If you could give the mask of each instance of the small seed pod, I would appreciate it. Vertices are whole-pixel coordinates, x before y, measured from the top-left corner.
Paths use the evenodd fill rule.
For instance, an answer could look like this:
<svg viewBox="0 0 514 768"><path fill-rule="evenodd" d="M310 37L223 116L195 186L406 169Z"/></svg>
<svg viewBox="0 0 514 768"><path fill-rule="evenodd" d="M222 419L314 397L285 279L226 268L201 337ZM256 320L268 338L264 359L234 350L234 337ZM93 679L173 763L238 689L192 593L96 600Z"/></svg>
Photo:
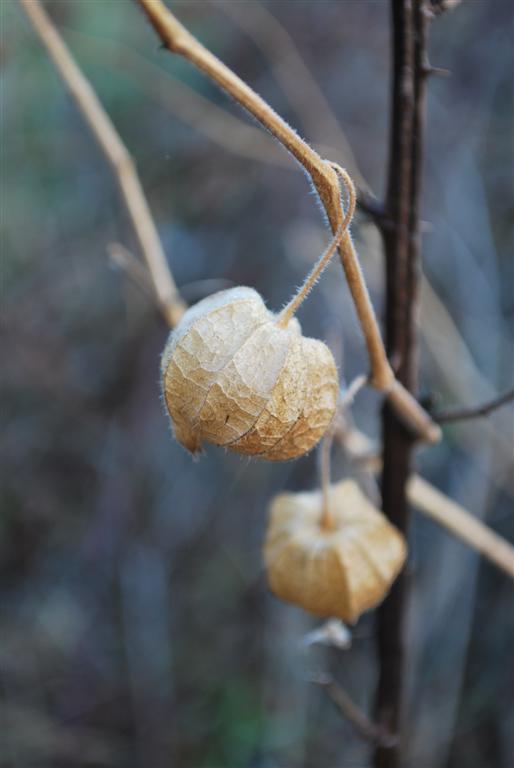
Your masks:
<svg viewBox="0 0 514 768"><path fill-rule="evenodd" d="M353 624L363 612L378 605L384 598L404 563L407 549L404 537L364 495L354 481L347 480L330 487L330 525L323 521L323 496L321 491L280 494L271 503L270 518L264 549L264 554L270 588L279 598L300 606L314 615L322 617L336 617Z"/></svg>
<svg viewBox="0 0 514 768"><path fill-rule="evenodd" d="M241 453L260 456L269 460L288 460L306 453L320 440L335 412L339 388L337 370L332 354L322 341L303 337L297 320L293 317L286 322L268 310L259 294L251 288L238 287L214 294L189 309L169 338L163 354L161 366L164 396L177 439L191 452L198 453L204 441L225 447Z"/></svg>

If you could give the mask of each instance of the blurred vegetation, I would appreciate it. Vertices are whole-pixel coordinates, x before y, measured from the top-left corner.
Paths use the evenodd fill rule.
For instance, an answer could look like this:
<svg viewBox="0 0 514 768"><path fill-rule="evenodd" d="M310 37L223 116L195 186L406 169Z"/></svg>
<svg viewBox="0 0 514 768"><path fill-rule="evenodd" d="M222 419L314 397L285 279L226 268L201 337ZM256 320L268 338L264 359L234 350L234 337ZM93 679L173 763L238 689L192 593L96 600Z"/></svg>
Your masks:
<svg viewBox="0 0 514 768"><path fill-rule="evenodd" d="M195 464L173 440L160 400L158 364L167 331L143 293L109 263L106 246L114 240L136 249L111 173L17 4L1 0L2 143L2 511L0 519L0 766L178 766L186 768L339 768L368 764L370 751L307 678L309 669L329 668L364 708L371 703L375 683L373 615L359 622L351 651L304 651L300 638L316 622L271 597L264 582L260 552L268 501L279 489L309 487L316 482L316 456L281 465L253 462L213 449ZM246 118L192 68L162 51L134 3L54 1L46 5L134 156L178 284L190 302L204 296L204 279L254 285L275 308L288 298L328 238L303 175L270 144L268 163L229 151L239 137L227 135L227 147L208 139L202 127L211 118L208 109L193 127L174 116L173 89L177 79L245 122ZM430 82L423 241L425 273L449 314L444 316L423 293L422 391L446 406L472 404L513 384L514 354L512 25L514 6L504 0L476 1L443 16L431 29L431 62L452 72ZM412 533L412 609L409 624L409 766L424 767L511 768L514 751L513 584L431 523L416 516ZM379 195L384 185L387 150L389 59L387 2L266 2L266 6L289 31L345 133L363 175ZM419 471L509 539L513 539L512 407L481 421L447 428L443 444L419 456ZM295 114L268 59L216 4L172 3L181 19L304 134L307 115ZM363 346L339 266L335 263L299 314L307 334L327 339L347 381L367 367ZM375 228L361 217L354 232L378 308L382 290L382 254ZM368 391L359 396L353 413L359 426L376 436L379 399ZM320 121L314 143L331 144L327 125ZM335 456L334 476L351 471L342 455Z"/></svg>

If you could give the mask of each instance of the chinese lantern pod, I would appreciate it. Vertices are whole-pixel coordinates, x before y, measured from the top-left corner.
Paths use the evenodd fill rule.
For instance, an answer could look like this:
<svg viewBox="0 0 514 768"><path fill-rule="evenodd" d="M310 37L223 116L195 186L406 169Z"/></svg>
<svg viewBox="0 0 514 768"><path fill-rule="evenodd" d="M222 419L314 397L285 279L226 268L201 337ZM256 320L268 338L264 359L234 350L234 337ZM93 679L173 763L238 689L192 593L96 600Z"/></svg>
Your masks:
<svg viewBox="0 0 514 768"><path fill-rule="evenodd" d="M367 498L353 480L346 480L330 487L329 500L332 525L329 529L321 525L323 499L321 490L299 493L283 493L272 501L264 551L268 581L271 589L277 597L295 604L319 617L337 617L348 623L354 623L362 613L378 605L384 599L405 561L407 549L404 537Z"/></svg>
<svg viewBox="0 0 514 768"><path fill-rule="evenodd" d="M198 452L204 442L225 446L235 451L272 460L287 460L306 453L319 441L335 413L339 386L336 366L330 351L322 342L302 337L299 323L294 318L284 327L277 322L277 317L267 309L258 293L251 288L239 287L216 293L189 309L169 338L162 357L163 393L177 439L192 453Z"/></svg>

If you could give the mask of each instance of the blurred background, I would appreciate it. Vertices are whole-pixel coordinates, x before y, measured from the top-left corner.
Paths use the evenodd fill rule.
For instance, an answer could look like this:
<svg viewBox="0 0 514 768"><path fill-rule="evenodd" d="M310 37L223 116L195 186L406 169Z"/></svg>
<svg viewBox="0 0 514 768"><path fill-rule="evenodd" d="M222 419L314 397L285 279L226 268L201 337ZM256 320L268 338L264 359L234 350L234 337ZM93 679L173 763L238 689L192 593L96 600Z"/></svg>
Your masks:
<svg viewBox="0 0 514 768"><path fill-rule="evenodd" d="M261 557L268 502L280 490L314 487L318 480L315 454L292 463L266 464L209 448L197 464L173 441L160 398L158 360L168 332L146 294L111 263L106 249L114 241L138 252L113 176L16 2L1 0L2 154L2 509L0 525L0 765L17 767L80 766L219 768L341 768L369 765L371 748L358 737L321 690L307 681L311 673L329 669L362 708L370 709L376 682L375 625L372 613L357 623L351 650L306 649L301 638L318 623L298 609L279 603L267 591ZM133 2L60 0L45 4L134 157L177 282L190 302L235 283L256 287L274 309L285 303L329 238L306 180L282 149L190 66L160 49L153 32ZM423 214L424 271L421 316L421 391L443 407L474 405L513 385L514 367L513 171L514 167L513 6L511 0L474 0L437 19L430 32L430 60L452 74L430 79ZM326 155L345 164L362 187L383 194L387 159L389 76L389 4L384 1L229 2L171 2L180 19ZM514 584L433 523L415 512L411 531L407 764L419 768L512 768L514 764ZM510 405L489 418L446 427L444 442L417 456L422 475L510 540L514 540L514 409ZM339 264L335 261L299 314L305 332L329 342L346 383L367 368L363 344ZM360 215L352 228L377 309L381 311L384 266L380 240L372 224ZM352 408L355 423L372 437L379 437L379 397L366 390ZM335 450L332 473L336 479L357 472L343 452Z"/></svg>

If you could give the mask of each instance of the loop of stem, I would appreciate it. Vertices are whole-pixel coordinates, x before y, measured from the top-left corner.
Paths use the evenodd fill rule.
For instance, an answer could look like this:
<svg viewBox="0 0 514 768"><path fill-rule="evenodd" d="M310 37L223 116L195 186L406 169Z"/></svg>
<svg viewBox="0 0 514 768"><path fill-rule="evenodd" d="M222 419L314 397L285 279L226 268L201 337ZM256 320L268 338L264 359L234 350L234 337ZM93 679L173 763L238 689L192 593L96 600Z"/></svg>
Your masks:
<svg viewBox="0 0 514 768"><path fill-rule="evenodd" d="M341 221L329 245L316 263L295 295L278 316L277 324L282 327L286 327L293 316L319 279L341 242L343 236L348 229L356 207L356 193L354 184L347 171L336 163L330 163L344 184L347 193L348 201L346 212L343 217L343 205L340 201Z"/></svg>
<svg viewBox="0 0 514 768"><path fill-rule="evenodd" d="M207 49L178 21L161 0L137 0L160 38L165 48L186 58L226 92L268 130L303 167L310 177L325 210L333 232L337 235L341 218L341 198L337 168L327 162L294 131L253 89ZM387 398L395 410L420 437L429 442L436 442L440 436L440 430L421 407L412 394L395 381L395 376L388 359L377 320L357 254L348 231L343 229L338 247L343 267L367 348L371 369L370 384L381 391L388 392Z"/></svg>

